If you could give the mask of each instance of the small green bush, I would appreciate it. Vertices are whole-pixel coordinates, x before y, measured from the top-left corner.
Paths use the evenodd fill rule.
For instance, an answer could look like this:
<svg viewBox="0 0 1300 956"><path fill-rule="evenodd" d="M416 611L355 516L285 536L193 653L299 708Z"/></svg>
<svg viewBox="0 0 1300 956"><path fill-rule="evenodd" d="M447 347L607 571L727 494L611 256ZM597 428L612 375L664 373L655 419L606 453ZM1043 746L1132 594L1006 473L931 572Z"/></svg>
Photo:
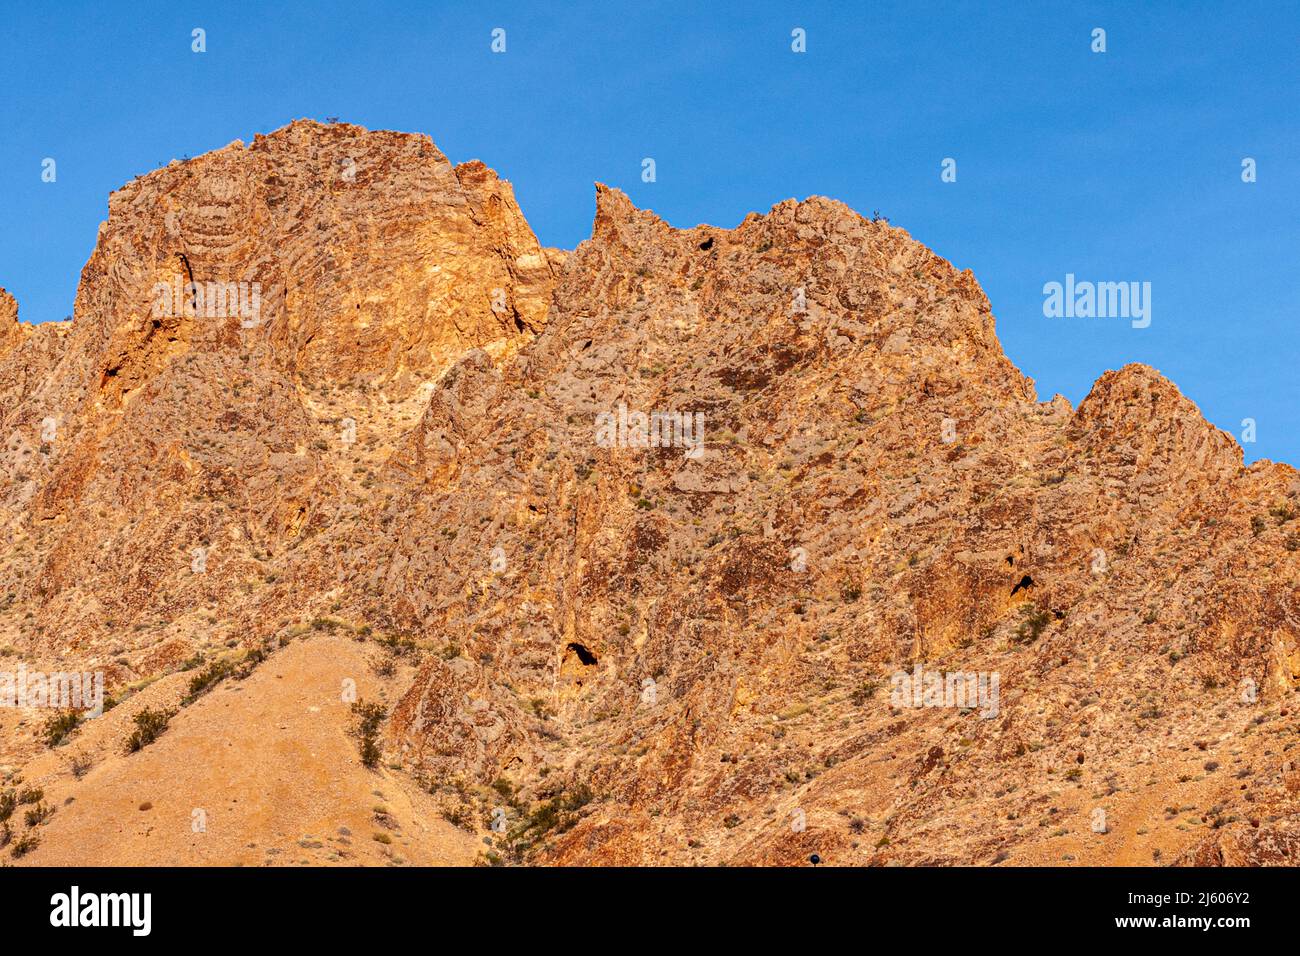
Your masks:
<svg viewBox="0 0 1300 956"><path fill-rule="evenodd" d="M189 686L189 692L185 700L185 705L191 703L210 690L234 671L234 666L228 659L213 660L202 670L191 678Z"/></svg>
<svg viewBox="0 0 1300 956"><path fill-rule="evenodd" d="M168 710L145 708L134 716L135 729L128 738L127 745L127 753L134 753L154 742L166 729L171 718L176 714L174 710Z"/></svg>
<svg viewBox="0 0 1300 956"><path fill-rule="evenodd" d="M42 802L37 804L25 812L25 822L30 829L40 825L54 813L54 808L50 807Z"/></svg>
<svg viewBox="0 0 1300 956"><path fill-rule="evenodd" d="M360 752L363 765L371 769L377 766L382 756L382 751L378 744L379 729L387 715L386 709L382 704L359 701L353 704L351 709L358 722L353 732L359 740Z"/></svg>
<svg viewBox="0 0 1300 956"><path fill-rule="evenodd" d="M58 745L77 728L83 718L78 711L61 711L50 716L45 723L42 733L48 747L52 748Z"/></svg>

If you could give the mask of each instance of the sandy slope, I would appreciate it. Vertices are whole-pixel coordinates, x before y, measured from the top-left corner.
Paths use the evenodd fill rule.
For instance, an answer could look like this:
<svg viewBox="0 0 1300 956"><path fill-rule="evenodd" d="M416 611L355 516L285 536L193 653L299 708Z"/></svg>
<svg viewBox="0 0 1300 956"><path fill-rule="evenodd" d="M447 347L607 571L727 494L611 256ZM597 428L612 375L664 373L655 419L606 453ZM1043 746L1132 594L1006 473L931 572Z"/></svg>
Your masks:
<svg viewBox="0 0 1300 956"><path fill-rule="evenodd" d="M383 687L363 659L363 645L345 638L323 636L291 643L269 658L244 681L229 680L176 715L159 741L135 755L123 756L121 743L138 708L177 699L184 692L187 674L172 675L83 729L72 743L29 764L26 783L44 787L47 802L59 809L37 832L43 845L18 862L25 865L369 865L401 862L428 865L469 863L475 854L474 838L440 819L429 798L406 778L361 766L355 741L348 734L350 711L340 697L344 679L352 678L362 699L378 699ZM66 768L69 752L103 750L99 763L78 782ZM206 832L195 832L191 822L196 808L206 812ZM374 840L376 833L389 834L391 845Z"/></svg>

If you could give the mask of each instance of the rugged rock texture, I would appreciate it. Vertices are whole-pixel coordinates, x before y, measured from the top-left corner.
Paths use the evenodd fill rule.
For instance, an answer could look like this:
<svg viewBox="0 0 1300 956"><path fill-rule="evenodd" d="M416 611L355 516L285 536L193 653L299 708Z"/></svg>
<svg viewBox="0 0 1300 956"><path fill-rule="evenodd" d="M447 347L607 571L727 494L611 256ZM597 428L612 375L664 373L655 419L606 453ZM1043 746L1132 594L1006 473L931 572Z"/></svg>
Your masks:
<svg viewBox="0 0 1300 956"><path fill-rule="evenodd" d="M248 727L294 687L256 679L278 661L350 634L377 677L352 682L388 707L377 774L406 789L404 826L456 826L490 838L485 862L799 864L814 852L831 864L1297 863L1296 687L1300 684L1300 477L1287 465L1242 465L1241 450L1156 371L1136 364L1104 375L1076 410L1060 395L1047 403L1003 354L980 286L898 229L823 198L785 202L733 229L674 229L602 185L591 239L571 253L539 247L504 182L477 161L452 168L427 138L300 123L144 177L117 193L82 281L72 328L22 327L0 295L0 420L6 439L0 516L11 543L0 563L0 642L31 668L104 670L119 707L45 751L42 711L0 710L10 773L62 797L129 784L132 764L207 761L196 734L169 730L145 755L95 750L103 764L79 779L50 755L124 735L151 681L238 659L254 676L179 707L178 728L222 725L256 752ZM915 668L999 676L998 708L894 706L891 676ZM605 447L597 423L618 410L703 414L702 445ZM192 280L260 284L260 315L156 314L157 286ZM143 862L234 861L196 845L188 832L130 844ZM71 809L24 860L57 860L98 817ZM443 839L408 850L414 860L464 860L463 845ZM232 848L285 829L242 815Z"/></svg>
<svg viewBox="0 0 1300 956"><path fill-rule="evenodd" d="M0 354L7 352L20 343L24 337L24 331L18 320L18 308L17 303L12 296L4 289L0 287Z"/></svg>

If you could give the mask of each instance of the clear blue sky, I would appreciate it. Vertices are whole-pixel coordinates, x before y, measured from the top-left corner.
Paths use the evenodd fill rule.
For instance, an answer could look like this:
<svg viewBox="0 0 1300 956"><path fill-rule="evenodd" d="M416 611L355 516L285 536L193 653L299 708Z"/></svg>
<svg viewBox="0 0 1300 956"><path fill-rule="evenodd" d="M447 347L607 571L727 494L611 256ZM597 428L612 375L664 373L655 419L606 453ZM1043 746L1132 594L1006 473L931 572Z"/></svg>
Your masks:
<svg viewBox="0 0 1300 956"><path fill-rule="evenodd" d="M989 295L1008 356L1037 381L1041 399L1059 391L1077 404L1100 373L1130 361L1149 362L1175 381L1214 423L1240 437L1243 417L1258 421L1258 439L1245 453L1300 464L1300 97L1300 5L1293 2L947 3L662 2L399 2L27 3L5 0L0 45L0 283L18 296L23 319L38 322L67 315L112 189L174 157L192 156L306 116L428 134L454 162L479 157L512 181L525 214L544 244L572 247L590 234L594 180L615 184L677 226L730 225L785 198L826 194L868 215L877 209L960 268L971 268ZM1050 319L1043 316L1043 285L1070 273L1084 280L1152 282L1153 324L1137 331L1125 319ZM1107 30L1107 53L1090 52L1092 28ZM1258 182L1241 182L1242 158L1257 160ZM656 159L657 183L641 183L642 158ZM807 54L790 51L794 27L807 30ZM940 163L957 159L957 183L941 183ZM43 158L57 160L57 183L41 183ZM207 31L207 53L190 52L194 27ZM506 29L507 53L489 50L494 27Z"/></svg>

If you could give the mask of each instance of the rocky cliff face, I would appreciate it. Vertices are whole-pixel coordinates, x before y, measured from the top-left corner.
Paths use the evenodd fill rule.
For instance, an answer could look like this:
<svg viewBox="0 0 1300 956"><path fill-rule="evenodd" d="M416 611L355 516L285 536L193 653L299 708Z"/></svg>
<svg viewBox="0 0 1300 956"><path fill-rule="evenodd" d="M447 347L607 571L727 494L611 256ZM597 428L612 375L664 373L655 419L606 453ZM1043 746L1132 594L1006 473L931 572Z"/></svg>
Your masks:
<svg viewBox="0 0 1300 956"><path fill-rule="evenodd" d="M592 238L570 254L539 247L505 183L479 162L453 168L427 138L299 122L276 133L152 173L114 194L69 327L20 326L11 298L0 294L0 420L5 436L0 516L11 543L0 563L0 642L32 668L103 670L119 706L72 734L55 752L94 746L102 768L82 777L49 757L40 712L0 712L11 774L75 795L133 779L119 742L144 701L181 706L187 677L223 661L273 668L295 641L338 657L337 636L352 636L373 669L368 692L386 706L376 775L418 793L406 814L426 829L440 816L490 839L482 860L535 863L800 863L814 852L832 864L1297 862L1294 690L1300 683L1300 477L1287 465L1242 465L1241 450L1156 371L1137 365L1106 373L1076 410L1060 396L1046 403L1003 354L980 286L898 229L823 198L785 202L733 229L675 229L600 186ZM245 727L265 711L230 679L172 719ZM76 803L43 827L37 863L97 825ZM155 762L200 760L175 735L156 743ZM264 680L256 694L302 693ZM190 859L164 836L168 863ZM346 709L325 707L345 735Z"/></svg>

